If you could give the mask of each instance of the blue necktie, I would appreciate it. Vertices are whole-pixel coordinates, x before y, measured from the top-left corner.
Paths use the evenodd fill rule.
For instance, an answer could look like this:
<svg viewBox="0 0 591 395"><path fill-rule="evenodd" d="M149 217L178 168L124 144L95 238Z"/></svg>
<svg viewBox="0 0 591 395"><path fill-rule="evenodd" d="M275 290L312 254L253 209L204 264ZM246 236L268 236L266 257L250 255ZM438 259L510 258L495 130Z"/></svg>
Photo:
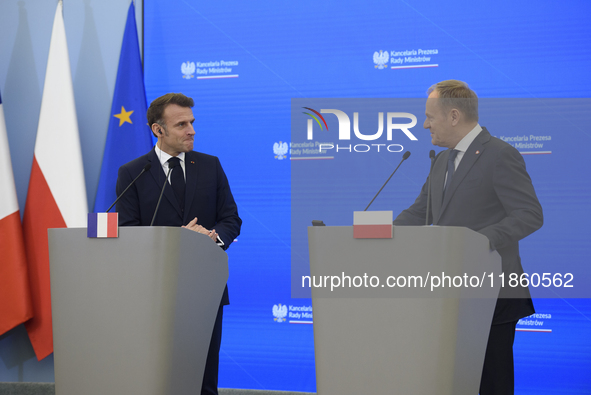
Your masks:
<svg viewBox="0 0 591 395"><path fill-rule="evenodd" d="M455 161L456 157L459 152L458 150L453 149L450 153L448 160L447 171L447 177L443 196L444 198L452 181L452 178L454 174L455 170Z"/></svg>
<svg viewBox="0 0 591 395"><path fill-rule="evenodd" d="M177 157L173 157L168 160L169 167L172 167L171 180L171 185L180 206L181 212L184 212L185 190L186 189L185 182L184 173L182 168L180 164L180 159Z"/></svg>

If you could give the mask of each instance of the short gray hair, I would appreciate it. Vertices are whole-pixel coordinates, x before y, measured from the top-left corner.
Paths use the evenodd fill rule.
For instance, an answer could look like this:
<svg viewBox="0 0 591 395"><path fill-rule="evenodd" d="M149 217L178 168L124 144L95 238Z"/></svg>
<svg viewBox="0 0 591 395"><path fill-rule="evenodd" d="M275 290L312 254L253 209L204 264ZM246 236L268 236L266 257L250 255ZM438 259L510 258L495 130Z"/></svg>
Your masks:
<svg viewBox="0 0 591 395"><path fill-rule="evenodd" d="M478 121L478 98L475 92L469 88L468 84L462 81L456 80L446 80L435 84L430 87L427 92L428 95L434 91L438 91L441 106L448 111L455 108L464 114L469 121Z"/></svg>

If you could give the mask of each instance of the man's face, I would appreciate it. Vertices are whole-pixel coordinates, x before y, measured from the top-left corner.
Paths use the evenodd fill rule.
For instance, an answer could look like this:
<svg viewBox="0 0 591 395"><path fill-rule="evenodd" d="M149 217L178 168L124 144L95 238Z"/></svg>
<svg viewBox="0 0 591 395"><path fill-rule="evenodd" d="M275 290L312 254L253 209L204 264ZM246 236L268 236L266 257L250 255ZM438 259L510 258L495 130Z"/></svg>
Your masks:
<svg viewBox="0 0 591 395"><path fill-rule="evenodd" d="M192 125L195 120L191 108L187 107L182 107L175 104L169 104L165 109L163 113L163 121L166 126L161 132L159 136L160 142L159 148L172 156L176 156L181 152L188 152L193 150L194 138L195 132Z"/></svg>
<svg viewBox="0 0 591 395"><path fill-rule="evenodd" d="M439 94L435 89L429 96L426 103L426 119L424 123L424 128L430 130L433 145L449 148L454 148L459 141L455 135L455 132L452 126L452 121L449 113L442 108L439 103Z"/></svg>

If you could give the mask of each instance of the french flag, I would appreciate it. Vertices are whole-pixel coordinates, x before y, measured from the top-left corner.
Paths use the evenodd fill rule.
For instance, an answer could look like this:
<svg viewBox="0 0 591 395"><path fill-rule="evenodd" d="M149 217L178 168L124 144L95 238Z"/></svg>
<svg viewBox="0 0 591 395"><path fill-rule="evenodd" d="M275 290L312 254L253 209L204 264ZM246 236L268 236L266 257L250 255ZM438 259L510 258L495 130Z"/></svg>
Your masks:
<svg viewBox="0 0 591 395"><path fill-rule="evenodd" d="M30 288L33 306L33 317L25 324L32 346L39 361L53 353L49 257L48 246L48 228L85 228L88 210L86 190L71 74L61 2L57 5L51 38L32 167L24 214L23 222Z"/></svg>
<svg viewBox="0 0 591 395"><path fill-rule="evenodd" d="M27 264L19 208L13 175L11 158L8 143L7 132L5 126L2 102L0 97L0 203L0 249L1 253L0 264L0 336L6 332L31 318L33 314L27 272Z"/></svg>
<svg viewBox="0 0 591 395"><path fill-rule="evenodd" d="M89 213L88 215L87 238L118 238L118 213L104 213Z"/></svg>

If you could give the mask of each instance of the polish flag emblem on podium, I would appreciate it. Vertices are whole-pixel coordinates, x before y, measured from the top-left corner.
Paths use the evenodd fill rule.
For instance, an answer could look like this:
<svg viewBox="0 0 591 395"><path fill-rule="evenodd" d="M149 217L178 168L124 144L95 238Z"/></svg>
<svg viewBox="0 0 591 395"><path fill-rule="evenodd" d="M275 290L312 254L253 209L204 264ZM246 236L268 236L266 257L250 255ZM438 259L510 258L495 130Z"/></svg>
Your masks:
<svg viewBox="0 0 591 395"><path fill-rule="evenodd" d="M355 211L354 214L354 225L353 223L354 238L393 238L393 211Z"/></svg>

